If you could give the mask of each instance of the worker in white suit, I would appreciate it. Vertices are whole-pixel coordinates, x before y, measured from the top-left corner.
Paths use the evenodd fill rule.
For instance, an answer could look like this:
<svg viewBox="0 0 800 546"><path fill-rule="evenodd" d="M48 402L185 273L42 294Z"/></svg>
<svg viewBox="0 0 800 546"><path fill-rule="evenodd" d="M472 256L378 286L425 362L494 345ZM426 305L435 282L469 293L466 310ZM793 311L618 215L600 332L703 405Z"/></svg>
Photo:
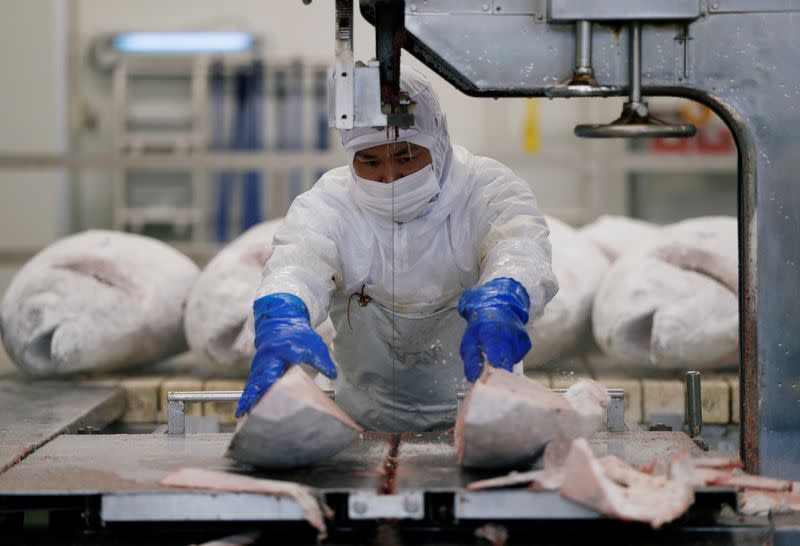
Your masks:
<svg viewBox="0 0 800 546"><path fill-rule="evenodd" d="M349 164L325 173L311 190L296 198L273 240L273 248L254 307L256 349L250 376L236 413L246 414L290 365L307 363L335 381L336 402L354 419L369 429L385 431L424 431L454 424L458 395L479 377L485 365L511 370L532 347L526 326L538 318L559 289L552 270L548 227L528 184L502 164L451 145L444 113L428 80L418 72L404 66L400 86L416 104L413 126L405 130L361 128L339 131ZM335 330L332 354L314 329L330 314Z"/></svg>

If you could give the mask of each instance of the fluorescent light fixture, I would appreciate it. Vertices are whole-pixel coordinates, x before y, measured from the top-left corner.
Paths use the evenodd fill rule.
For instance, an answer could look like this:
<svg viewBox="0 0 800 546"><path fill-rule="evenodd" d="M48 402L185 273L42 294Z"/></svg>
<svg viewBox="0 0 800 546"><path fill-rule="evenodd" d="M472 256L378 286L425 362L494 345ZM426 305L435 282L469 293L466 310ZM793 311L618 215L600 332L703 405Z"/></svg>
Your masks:
<svg viewBox="0 0 800 546"><path fill-rule="evenodd" d="M250 34L243 32L136 32L116 34L112 39L112 48L118 52L132 54L181 54L204 53L230 53L243 52L252 49L255 43L255 38Z"/></svg>

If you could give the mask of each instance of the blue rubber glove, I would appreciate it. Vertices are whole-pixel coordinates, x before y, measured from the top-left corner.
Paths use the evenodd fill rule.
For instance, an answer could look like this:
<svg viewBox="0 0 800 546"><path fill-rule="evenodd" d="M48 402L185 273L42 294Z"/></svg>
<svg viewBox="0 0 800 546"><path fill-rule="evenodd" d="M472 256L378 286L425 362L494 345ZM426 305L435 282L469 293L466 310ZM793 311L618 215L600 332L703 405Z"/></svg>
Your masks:
<svg viewBox="0 0 800 546"><path fill-rule="evenodd" d="M284 293L277 293L261 297L254 302L255 326L255 342L256 352L252 361L250 376L238 404L236 412L237 417L247 413L292 364L309 364L331 379L337 378L337 372L324 342L311 326L309 312L303 301L295 295Z"/></svg>
<svg viewBox="0 0 800 546"><path fill-rule="evenodd" d="M465 291L460 300L458 310L468 323L460 348L460 353L464 363L465 377L472 383L480 377L484 359L492 366L512 371L514 365L522 359L532 346L529 336L524 325L528 322L530 301L526 289L518 282L511 278L498 278Z"/></svg>

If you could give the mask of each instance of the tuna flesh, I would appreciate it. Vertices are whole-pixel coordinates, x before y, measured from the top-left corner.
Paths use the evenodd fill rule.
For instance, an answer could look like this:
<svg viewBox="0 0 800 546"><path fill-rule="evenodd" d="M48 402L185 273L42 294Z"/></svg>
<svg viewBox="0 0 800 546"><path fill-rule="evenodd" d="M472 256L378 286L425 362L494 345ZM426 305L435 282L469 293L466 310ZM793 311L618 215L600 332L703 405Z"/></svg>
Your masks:
<svg viewBox="0 0 800 546"><path fill-rule="evenodd" d="M239 423L228 448L228 456L240 462L260 467L279 468L307 466L327 459L345 448L358 438L362 430L348 415L327 396L299 366L293 366L269 390Z"/></svg>

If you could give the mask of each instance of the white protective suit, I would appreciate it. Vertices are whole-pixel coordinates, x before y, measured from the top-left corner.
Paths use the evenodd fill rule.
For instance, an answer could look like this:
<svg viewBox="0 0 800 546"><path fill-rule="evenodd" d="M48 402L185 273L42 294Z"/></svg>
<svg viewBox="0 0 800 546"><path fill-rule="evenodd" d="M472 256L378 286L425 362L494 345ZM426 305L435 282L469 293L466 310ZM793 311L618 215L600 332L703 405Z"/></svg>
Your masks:
<svg viewBox="0 0 800 546"><path fill-rule="evenodd" d="M404 67L400 86L416 102L415 127L395 133L367 128L341 132L341 138L351 164L325 173L312 189L295 199L273 241L273 255L267 264L258 296L281 292L293 293L307 304L314 328L330 314L336 331L332 356L337 364L336 401L352 417L368 428L386 431L418 431L453 425L458 393L468 390L458 349L467 323L456 311L463 290L499 277L512 277L527 289L531 303L529 327L559 289L551 268L551 253L547 224L528 185L502 164L450 145L445 116L429 83L420 73ZM357 190L351 161L356 151L396 140L406 140L428 148L440 190L416 218L402 224L359 203L363 198ZM372 301L361 307L358 295L363 291Z"/></svg>

